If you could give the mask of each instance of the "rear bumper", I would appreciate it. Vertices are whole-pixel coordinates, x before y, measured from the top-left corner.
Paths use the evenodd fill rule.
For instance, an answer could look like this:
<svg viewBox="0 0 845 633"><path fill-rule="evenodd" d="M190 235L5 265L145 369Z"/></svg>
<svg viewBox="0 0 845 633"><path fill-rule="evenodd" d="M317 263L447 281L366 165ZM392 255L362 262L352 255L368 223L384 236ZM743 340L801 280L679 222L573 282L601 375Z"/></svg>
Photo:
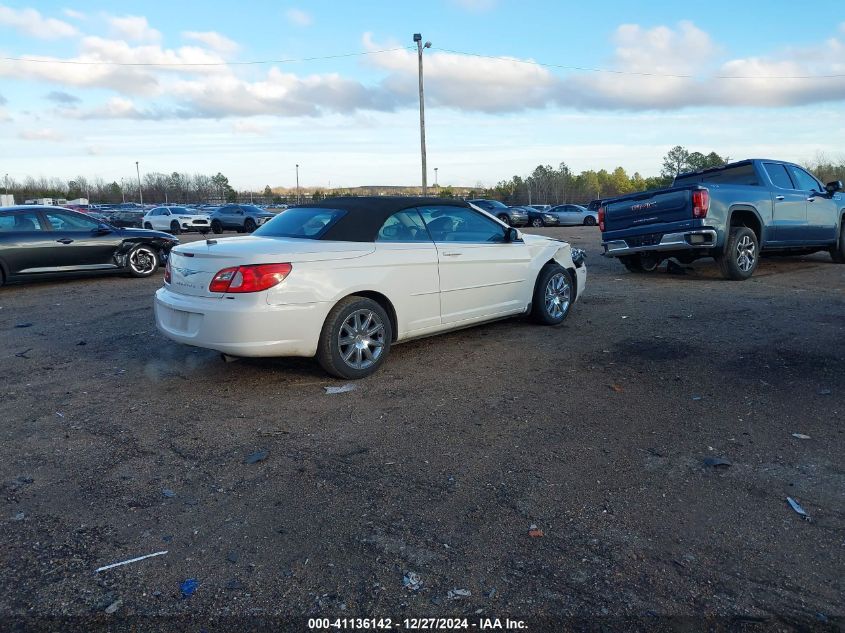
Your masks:
<svg viewBox="0 0 845 633"><path fill-rule="evenodd" d="M327 303L276 305L259 302L250 302L243 305L220 298L195 297L176 294L164 287L156 291L154 308L157 328L167 337L177 342L218 351L235 356L254 357L315 356L322 325L331 306Z"/></svg>
<svg viewBox="0 0 845 633"><path fill-rule="evenodd" d="M704 249L711 249L717 246L717 232L713 229L696 229L687 231L667 233L655 236L638 236L626 239L619 239L602 242L604 249L603 255L609 257L616 257L643 252L676 251Z"/></svg>

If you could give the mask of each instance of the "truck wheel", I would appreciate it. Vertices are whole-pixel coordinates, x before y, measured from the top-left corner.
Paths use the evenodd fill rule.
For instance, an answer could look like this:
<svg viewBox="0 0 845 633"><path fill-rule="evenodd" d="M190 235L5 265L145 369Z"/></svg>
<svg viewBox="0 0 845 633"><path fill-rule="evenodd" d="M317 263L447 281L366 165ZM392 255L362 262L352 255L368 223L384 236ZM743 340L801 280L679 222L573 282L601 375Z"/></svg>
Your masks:
<svg viewBox="0 0 845 633"><path fill-rule="evenodd" d="M573 284L570 275L566 269L557 264L548 264L541 269L536 282L532 303L531 317L537 323L543 325L557 325L563 322L569 314L574 298Z"/></svg>
<svg viewBox="0 0 845 633"><path fill-rule="evenodd" d="M845 263L845 216L841 221L838 244L831 248L830 251L831 256L834 262L842 264Z"/></svg>
<svg viewBox="0 0 845 633"><path fill-rule="evenodd" d="M756 269L759 258L759 245L755 233L747 227L743 226L731 227L726 246L725 251L716 257L722 276L727 279L734 280L745 280L751 277Z"/></svg>

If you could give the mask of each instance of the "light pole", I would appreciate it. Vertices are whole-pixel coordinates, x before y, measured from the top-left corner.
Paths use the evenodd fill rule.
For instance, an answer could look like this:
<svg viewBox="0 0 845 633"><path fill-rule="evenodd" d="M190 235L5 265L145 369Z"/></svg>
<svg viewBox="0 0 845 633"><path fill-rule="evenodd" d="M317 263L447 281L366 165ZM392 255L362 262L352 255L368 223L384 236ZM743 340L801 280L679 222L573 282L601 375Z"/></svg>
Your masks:
<svg viewBox="0 0 845 633"><path fill-rule="evenodd" d="M296 190L297 204L301 204L300 196L299 173L299 164L296 164Z"/></svg>
<svg viewBox="0 0 845 633"><path fill-rule="evenodd" d="M437 188L439 187L438 182L438 169L440 169L436 167L434 168L435 176L435 180L434 187Z"/></svg>
<svg viewBox="0 0 845 633"><path fill-rule="evenodd" d="M4 194L8 194L8 173L5 174L4 183Z"/></svg>
<svg viewBox="0 0 845 633"><path fill-rule="evenodd" d="M139 163L140 162L136 161L136 170L138 181L139 193L140 203L143 208L143 197L141 183L139 167Z"/></svg>
<svg viewBox="0 0 845 633"><path fill-rule="evenodd" d="M423 48L431 48L431 42L426 41L423 45L421 34L415 33L412 40L416 42L418 49L418 78L419 90L420 112L420 128L421 148L422 170L422 196L427 195L427 178L426 155L425 130L424 105L423 59Z"/></svg>

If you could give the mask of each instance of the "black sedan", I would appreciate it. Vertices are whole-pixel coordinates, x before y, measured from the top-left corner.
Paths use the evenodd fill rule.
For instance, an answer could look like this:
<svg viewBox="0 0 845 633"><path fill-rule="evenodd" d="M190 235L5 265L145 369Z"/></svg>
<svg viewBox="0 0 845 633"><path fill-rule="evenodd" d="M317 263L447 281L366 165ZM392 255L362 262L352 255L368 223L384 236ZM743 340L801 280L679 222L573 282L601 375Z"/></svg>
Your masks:
<svg viewBox="0 0 845 633"><path fill-rule="evenodd" d="M156 231L119 228L81 213L58 207L28 205L24 206L0 208L0 285L6 282L31 280L35 278L69 274L121 272L136 277L147 277L153 274L179 240L168 234Z"/></svg>

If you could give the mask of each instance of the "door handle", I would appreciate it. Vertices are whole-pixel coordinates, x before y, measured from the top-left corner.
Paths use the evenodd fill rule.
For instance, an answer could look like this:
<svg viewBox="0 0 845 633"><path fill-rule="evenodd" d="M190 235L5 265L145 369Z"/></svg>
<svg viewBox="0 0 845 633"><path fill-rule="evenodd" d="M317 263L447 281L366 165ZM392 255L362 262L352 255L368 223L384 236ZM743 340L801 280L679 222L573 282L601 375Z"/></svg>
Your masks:
<svg viewBox="0 0 845 633"><path fill-rule="evenodd" d="M785 196L781 195L777 195L776 197L775 195L775 200L779 201L783 201L785 198Z"/></svg>
<svg viewBox="0 0 845 633"><path fill-rule="evenodd" d="M62 238L64 239L55 240L59 243L65 244L69 244L73 242L75 240L67 238Z"/></svg>
<svg viewBox="0 0 845 633"><path fill-rule="evenodd" d="M464 253L458 252L444 252L443 255L449 257L460 256Z"/></svg>

